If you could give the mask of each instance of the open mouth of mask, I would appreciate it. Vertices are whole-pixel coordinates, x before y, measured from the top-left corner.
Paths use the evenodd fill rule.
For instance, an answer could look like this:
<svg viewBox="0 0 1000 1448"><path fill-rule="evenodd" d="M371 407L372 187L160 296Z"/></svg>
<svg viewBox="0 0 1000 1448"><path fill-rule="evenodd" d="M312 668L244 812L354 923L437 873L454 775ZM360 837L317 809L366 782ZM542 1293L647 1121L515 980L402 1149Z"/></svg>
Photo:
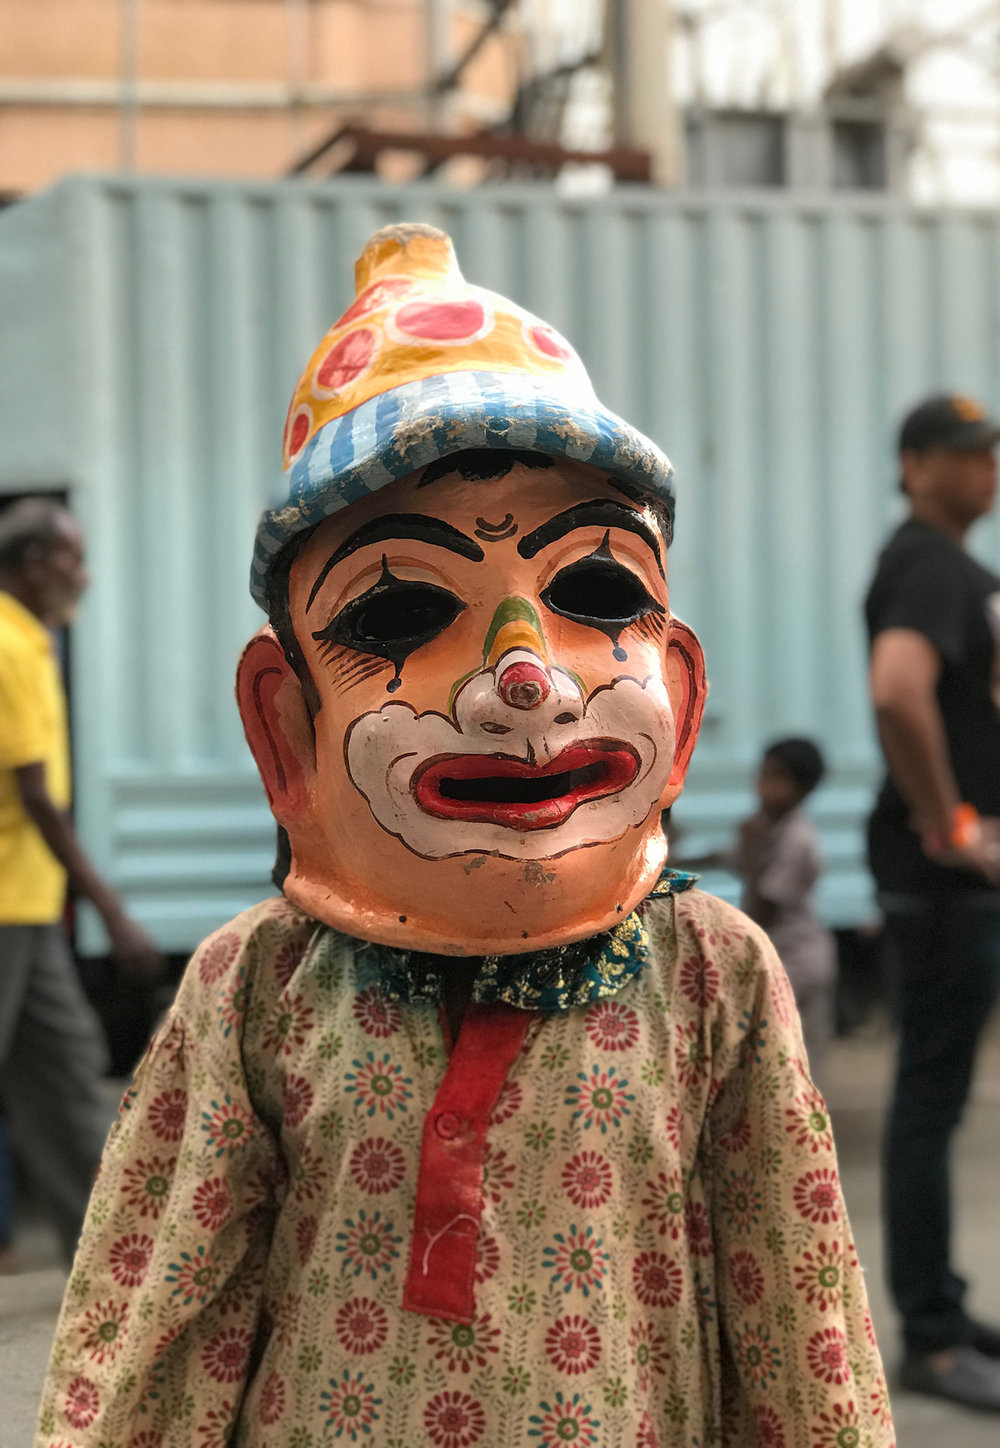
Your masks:
<svg viewBox="0 0 1000 1448"><path fill-rule="evenodd" d="M440 755L426 762L415 775L412 786L418 805L424 812L440 818L488 822L514 829L542 829L561 824L580 804L620 792L635 778L640 766L636 751L620 741L592 740L576 744L543 765L499 754L477 755Z"/></svg>

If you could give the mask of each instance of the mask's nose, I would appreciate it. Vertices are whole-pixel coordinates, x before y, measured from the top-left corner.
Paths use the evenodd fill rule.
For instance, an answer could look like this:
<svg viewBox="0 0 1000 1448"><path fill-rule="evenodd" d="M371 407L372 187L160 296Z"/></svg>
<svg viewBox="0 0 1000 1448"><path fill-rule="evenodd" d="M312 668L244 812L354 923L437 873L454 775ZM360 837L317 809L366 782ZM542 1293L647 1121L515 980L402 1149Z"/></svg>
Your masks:
<svg viewBox="0 0 1000 1448"><path fill-rule="evenodd" d="M524 600L511 598L504 601L497 610L491 623L484 652L484 663L487 668L497 668L496 691L505 705L520 710L533 710L542 705L551 693L551 682L547 667L547 653L539 618L533 607ZM510 654L516 654L505 666L502 661ZM522 656L526 653L533 655L528 660Z"/></svg>
<svg viewBox="0 0 1000 1448"><path fill-rule="evenodd" d="M534 756L543 763L564 747L566 726L578 725L586 709L579 681L549 659L542 623L532 603L522 598L508 597L496 608L483 644L483 668L460 683L452 701L457 725L462 732L529 740Z"/></svg>
<svg viewBox="0 0 1000 1448"><path fill-rule="evenodd" d="M523 660L512 663L502 670L497 681L497 691L502 701L510 707L522 710L536 709L547 699L551 691L551 685L547 672L535 663Z"/></svg>

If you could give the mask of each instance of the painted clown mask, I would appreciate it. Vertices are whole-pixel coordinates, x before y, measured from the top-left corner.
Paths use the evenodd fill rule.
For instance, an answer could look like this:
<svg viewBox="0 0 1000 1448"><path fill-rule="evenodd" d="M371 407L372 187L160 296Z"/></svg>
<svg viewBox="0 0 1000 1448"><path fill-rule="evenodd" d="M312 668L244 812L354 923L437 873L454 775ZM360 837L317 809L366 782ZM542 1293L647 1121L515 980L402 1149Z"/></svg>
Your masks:
<svg viewBox="0 0 1000 1448"><path fill-rule="evenodd" d="M679 793L700 719L705 680L697 639L669 614L665 538L655 506L634 501L598 468L536 452L466 451L437 460L332 514L304 535L287 570L287 602L272 616L282 640L266 629L250 645L240 666L239 693L244 722L276 816L288 832L293 860L284 891L308 913L354 936L446 954L513 953L581 938L611 927L649 892L665 860L659 812Z"/></svg>

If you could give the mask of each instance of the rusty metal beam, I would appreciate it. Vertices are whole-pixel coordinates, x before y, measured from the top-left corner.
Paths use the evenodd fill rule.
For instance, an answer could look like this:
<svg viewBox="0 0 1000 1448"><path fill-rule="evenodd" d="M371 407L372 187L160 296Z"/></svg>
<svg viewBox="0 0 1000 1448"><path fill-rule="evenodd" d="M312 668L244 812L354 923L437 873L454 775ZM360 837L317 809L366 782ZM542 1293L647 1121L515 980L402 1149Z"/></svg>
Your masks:
<svg viewBox="0 0 1000 1448"><path fill-rule="evenodd" d="M334 170L374 172L378 155L389 150L406 151L420 155L432 168L456 156L476 156L512 164L529 164L556 170L567 164L599 164L609 167L617 181L648 183L652 174L649 152L622 147L599 152L571 150L550 142L536 141L522 135L497 135L485 133L464 136L444 135L429 132L377 130L349 125L343 127L298 162L289 174L302 175L336 145L346 142L353 144L353 152Z"/></svg>

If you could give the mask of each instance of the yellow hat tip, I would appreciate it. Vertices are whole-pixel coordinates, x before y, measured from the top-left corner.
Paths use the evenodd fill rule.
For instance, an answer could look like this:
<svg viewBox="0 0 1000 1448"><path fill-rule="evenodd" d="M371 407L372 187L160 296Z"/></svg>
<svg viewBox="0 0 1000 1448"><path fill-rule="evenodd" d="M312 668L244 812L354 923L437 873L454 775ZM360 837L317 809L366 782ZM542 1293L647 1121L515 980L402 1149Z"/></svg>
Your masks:
<svg viewBox="0 0 1000 1448"><path fill-rule="evenodd" d="M461 283L462 277L451 239L446 233L428 225L417 223L401 223L382 228L371 237L355 266L356 289L358 296L383 275L401 273L441 279L450 277Z"/></svg>

